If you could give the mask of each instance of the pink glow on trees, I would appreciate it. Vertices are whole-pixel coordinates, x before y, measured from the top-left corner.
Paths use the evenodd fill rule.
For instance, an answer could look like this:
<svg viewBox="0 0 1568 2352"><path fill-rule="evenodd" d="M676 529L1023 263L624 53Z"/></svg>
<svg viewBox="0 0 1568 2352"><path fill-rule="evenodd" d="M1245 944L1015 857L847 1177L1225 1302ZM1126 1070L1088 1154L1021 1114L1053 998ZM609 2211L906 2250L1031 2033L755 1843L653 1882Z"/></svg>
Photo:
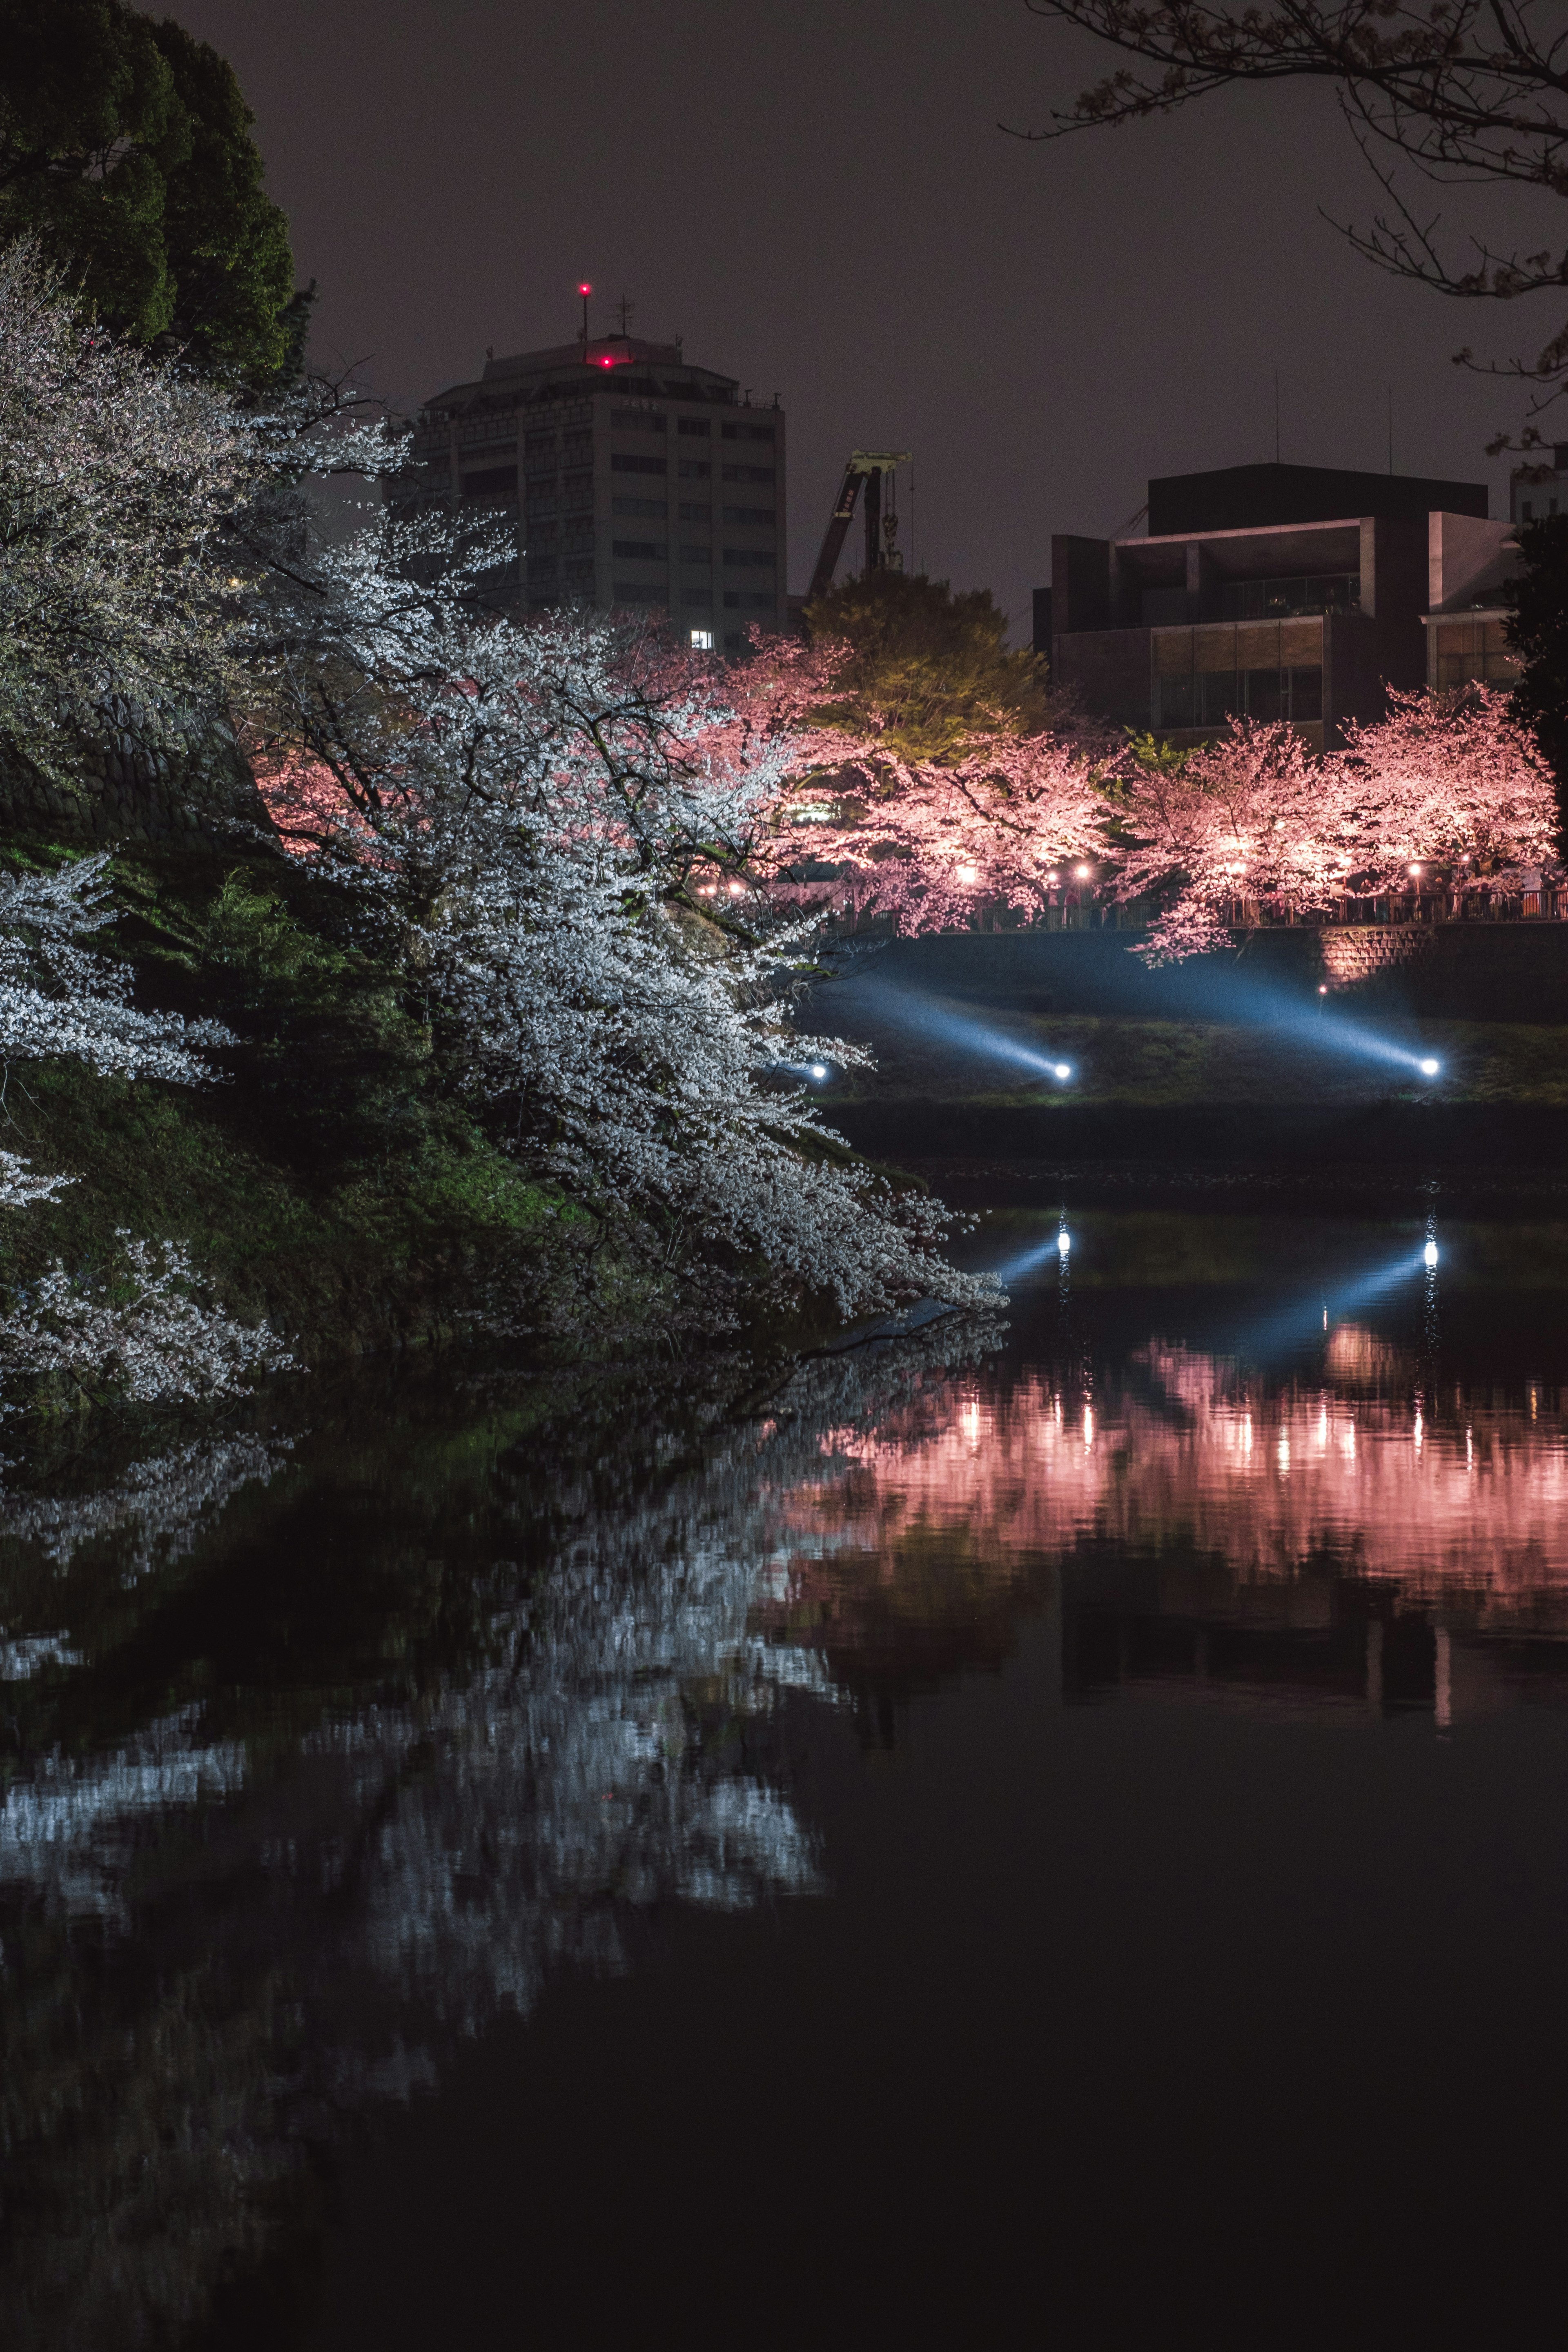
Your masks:
<svg viewBox="0 0 1568 2352"><path fill-rule="evenodd" d="M1225 944L1228 903L1245 897L1280 915L1323 909L1347 888L1355 868L1352 828L1348 828L1338 793L1339 770L1314 754L1292 727L1239 719L1221 740L1200 747L1180 762L1125 761L1105 804L1116 845L1115 897L1122 902L1166 894L1167 903L1152 924L1143 953L1153 962L1171 961Z"/></svg>
<svg viewBox="0 0 1568 2352"><path fill-rule="evenodd" d="M1510 719L1506 694L1477 685L1444 698L1390 690L1390 716L1378 724L1352 728L1347 750L1318 756L1289 725L1233 720L1227 734L1174 762L1127 761L1107 795L1106 813L1116 853L1115 897L1121 902L1163 898L1142 953L1158 962L1223 946L1231 908L1241 900L1275 918L1331 917L1342 901L1430 888L1464 893L1508 886L1550 862L1553 806L1551 777L1527 735Z"/></svg>
<svg viewBox="0 0 1568 2352"><path fill-rule="evenodd" d="M1513 720L1507 692L1477 683L1446 697L1389 691L1389 715L1381 724L1352 728L1342 761L1347 800L1362 795L1362 847L1366 867L1363 888L1378 892L1406 887L1402 876L1417 864L1429 875L1435 867L1447 889L1473 893L1517 883L1521 869L1540 870L1552 862L1554 814L1552 777L1531 736Z"/></svg>

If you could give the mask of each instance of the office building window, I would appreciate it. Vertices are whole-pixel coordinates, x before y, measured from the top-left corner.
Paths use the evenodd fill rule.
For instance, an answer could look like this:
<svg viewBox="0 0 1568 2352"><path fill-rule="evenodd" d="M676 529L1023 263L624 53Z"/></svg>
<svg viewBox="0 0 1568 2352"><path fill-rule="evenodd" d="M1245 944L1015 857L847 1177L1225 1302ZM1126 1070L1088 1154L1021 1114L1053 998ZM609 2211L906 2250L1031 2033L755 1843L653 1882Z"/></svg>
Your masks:
<svg viewBox="0 0 1568 2352"><path fill-rule="evenodd" d="M682 522L710 525L711 520L711 508L706 504L681 502L679 508L679 518Z"/></svg>
<svg viewBox="0 0 1568 2352"><path fill-rule="evenodd" d="M683 436L710 437L711 430L710 422L705 418L681 417L679 421L679 433Z"/></svg>
<svg viewBox="0 0 1568 2352"><path fill-rule="evenodd" d="M1529 523L1532 519L1532 502L1527 499L1521 502L1521 520Z"/></svg>
<svg viewBox="0 0 1568 2352"><path fill-rule="evenodd" d="M695 543L682 543L680 549L680 560L682 563L703 566L711 565L712 551L710 547Z"/></svg>
<svg viewBox="0 0 1568 2352"><path fill-rule="evenodd" d="M616 516L650 518L663 520L668 517L668 504L667 500L618 496L612 499L612 511Z"/></svg>
<svg viewBox="0 0 1568 2352"><path fill-rule="evenodd" d="M534 432L527 435L525 442L525 452L529 458L554 454L556 444L554 432Z"/></svg>
<svg viewBox="0 0 1568 2352"><path fill-rule="evenodd" d="M774 528L776 520L774 510L770 508L749 508L724 506L722 519L725 525L733 525Z"/></svg>
<svg viewBox="0 0 1568 2352"><path fill-rule="evenodd" d="M710 585L692 582L689 580L682 583L681 594L683 604L692 606L710 608L713 603L713 593Z"/></svg>
<svg viewBox="0 0 1568 2352"><path fill-rule="evenodd" d="M726 424L722 426L722 437L727 440L742 439L773 445L775 439L775 429L770 425Z"/></svg>
<svg viewBox="0 0 1568 2352"><path fill-rule="evenodd" d="M664 562L668 561L668 543L616 540L613 543L613 554L618 559L653 562Z"/></svg>
<svg viewBox="0 0 1568 2352"><path fill-rule="evenodd" d="M640 583L631 583L617 580L614 584L613 594L615 602L621 604L663 605L668 599L664 586Z"/></svg>
<svg viewBox="0 0 1568 2352"><path fill-rule="evenodd" d="M1474 680L1495 684L1510 682L1519 675L1519 656L1508 646L1501 620L1470 621L1439 623L1436 631L1434 685L1447 690Z"/></svg>
<svg viewBox="0 0 1568 2352"><path fill-rule="evenodd" d="M727 464L721 468L722 479L726 481L772 485L775 480L775 467Z"/></svg>
<svg viewBox="0 0 1568 2352"><path fill-rule="evenodd" d="M611 456L611 469L617 472L647 474L662 476L668 472L668 461L664 457L616 452Z"/></svg>
<svg viewBox="0 0 1568 2352"><path fill-rule="evenodd" d="M714 649L714 634L710 628L692 628L689 632L689 645L692 649L707 651Z"/></svg>
<svg viewBox="0 0 1568 2352"><path fill-rule="evenodd" d="M759 549L739 549L725 547L723 551L723 563L726 568L756 569L773 569L777 561L773 551Z"/></svg>
<svg viewBox="0 0 1568 2352"><path fill-rule="evenodd" d="M680 478L704 480L710 478L712 469L710 462L682 459L679 461L679 474Z"/></svg>
<svg viewBox="0 0 1568 2352"><path fill-rule="evenodd" d="M743 592L728 590L724 591L724 605L730 609L758 610L773 610L776 600L772 593L757 592Z"/></svg>
<svg viewBox="0 0 1568 2352"><path fill-rule="evenodd" d="M461 483L463 496L470 498L481 498L503 494L515 497L517 486L516 466L506 466L463 474Z"/></svg>
<svg viewBox="0 0 1568 2352"><path fill-rule="evenodd" d="M666 430L665 417L662 413L655 411L616 409L612 411L611 423L616 431L656 433L662 436Z"/></svg>
<svg viewBox="0 0 1568 2352"><path fill-rule="evenodd" d="M746 639L742 632L726 632L724 641L727 653L737 654L746 650Z"/></svg>
<svg viewBox="0 0 1568 2352"><path fill-rule="evenodd" d="M1239 671L1191 671L1156 677L1152 722L1156 727L1221 730L1232 717L1246 716L1260 723L1318 721L1322 718L1322 672L1320 665L1287 668L1274 667Z"/></svg>

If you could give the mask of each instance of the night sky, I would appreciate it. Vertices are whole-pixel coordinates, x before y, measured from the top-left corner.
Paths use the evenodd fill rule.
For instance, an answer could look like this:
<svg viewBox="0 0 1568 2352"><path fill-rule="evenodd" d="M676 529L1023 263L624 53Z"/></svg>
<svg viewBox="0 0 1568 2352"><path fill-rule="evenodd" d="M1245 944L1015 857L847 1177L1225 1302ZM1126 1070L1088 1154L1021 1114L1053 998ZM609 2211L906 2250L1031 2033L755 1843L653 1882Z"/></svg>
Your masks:
<svg viewBox="0 0 1568 2352"><path fill-rule="evenodd" d="M1021 0L581 0L552 8L480 0L178 0L173 14L230 58L255 112L271 193L289 213L300 273L321 281L316 357L360 362L376 388L407 408L499 353L569 340L578 320L574 282L593 279L596 330L626 293L636 334L684 334L686 355L784 404L791 418L790 586L804 588L845 454L855 445L915 451L914 555L931 573L993 589L1026 636L1029 589L1047 577L1051 530L1113 531L1142 504L1147 476L1272 457L1275 369L1280 373L1281 456L1300 462L1383 467L1390 383L1399 469L1490 481L1494 513L1506 512L1506 463L1482 454L1491 429L1518 423L1521 394L1447 364L1462 341L1491 353L1543 341L1561 321L1542 309L1456 304L1390 279L1356 258L1319 212L1366 219L1378 194L1325 91L1236 92L1171 121L1041 146L1008 138L998 122L1030 127L1108 68L1110 51L1029 16ZM1456 232L1503 227L1505 197L1446 191Z"/></svg>

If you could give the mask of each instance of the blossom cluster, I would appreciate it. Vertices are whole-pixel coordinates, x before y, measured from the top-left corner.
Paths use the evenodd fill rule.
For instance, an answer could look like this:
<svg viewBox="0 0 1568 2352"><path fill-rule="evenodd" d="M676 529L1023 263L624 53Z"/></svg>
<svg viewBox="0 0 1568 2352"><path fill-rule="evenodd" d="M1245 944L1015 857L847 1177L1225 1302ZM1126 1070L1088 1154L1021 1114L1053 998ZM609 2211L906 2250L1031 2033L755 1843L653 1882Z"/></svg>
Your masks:
<svg viewBox="0 0 1568 2352"><path fill-rule="evenodd" d="M10 1380L64 1374L82 1386L105 1382L132 1402L148 1403L207 1401L248 1394L259 1374L299 1368L268 1324L245 1327L218 1305L203 1301L201 1278L183 1246L172 1241L153 1244L120 1231L123 1265L113 1281L95 1281L73 1274L58 1259L0 1315L0 1374Z"/></svg>
<svg viewBox="0 0 1568 2352"><path fill-rule="evenodd" d="M103 876L109 855L101 852L48 874L0 877L0 1062L61 1056L79 1058L100 1074L198 1085L212 1076L200 1051L236 1043L232 1033L216 1022L140 1010L132 1004L130 971L80 943L111 919Z"/></svg>

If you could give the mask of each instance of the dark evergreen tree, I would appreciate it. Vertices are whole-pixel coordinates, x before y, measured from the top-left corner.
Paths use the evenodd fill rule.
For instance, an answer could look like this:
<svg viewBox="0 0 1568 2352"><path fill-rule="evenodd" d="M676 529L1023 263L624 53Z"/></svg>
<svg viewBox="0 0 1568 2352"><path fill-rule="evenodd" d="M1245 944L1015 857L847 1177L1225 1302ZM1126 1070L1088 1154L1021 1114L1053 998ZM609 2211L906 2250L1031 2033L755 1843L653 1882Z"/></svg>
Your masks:
<svg viewBox="0 0 1568 2352"><path fill-rule="evenodd" d="M1509 640L1522 658L1522 672L1513 695L1514 714L1533 731L1556 780L1559 854L1568 857L1568 516L1554 516L1522 527L1518 534L1523 562L1514 591L1514 612L1508 627Z"/></svg>
<svg viewBox="0 0 1568 2352"><path fill-rule="evenodd" d="M227 62L168 18L158 23L114 0L0 0L0 239L32 231L108 327L147 347L184 349L203 370L258 383L298 365L310 296L296 294L287 219L265 194L261 156L249 131L253 120Z"/></svg>

